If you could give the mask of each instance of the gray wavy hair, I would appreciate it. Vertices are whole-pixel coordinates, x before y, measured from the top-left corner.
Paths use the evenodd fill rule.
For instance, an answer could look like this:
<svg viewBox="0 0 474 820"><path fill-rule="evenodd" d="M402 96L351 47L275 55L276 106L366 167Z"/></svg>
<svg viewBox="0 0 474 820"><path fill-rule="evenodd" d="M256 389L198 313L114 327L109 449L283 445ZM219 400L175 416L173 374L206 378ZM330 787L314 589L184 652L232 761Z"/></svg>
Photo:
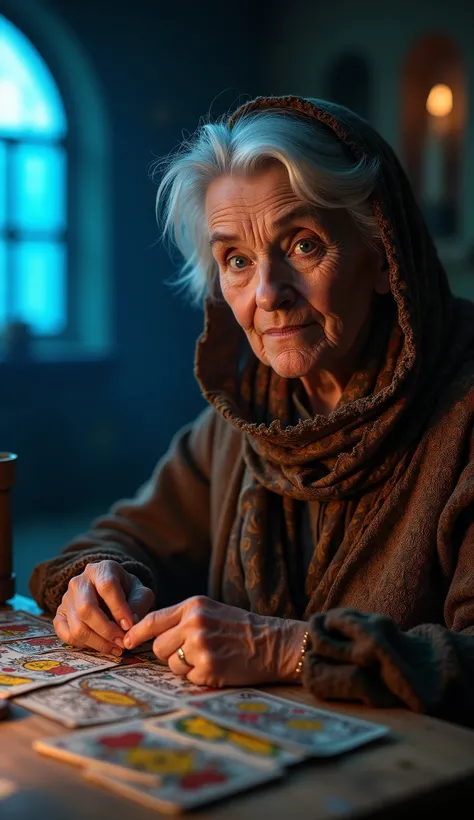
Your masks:
<svg viewBox="0 0 474 820"><path fill-rule="evenodd" d="M369 202L379 171L379 159L363 156L357 161L348 155L345 147L327 126L318 122L309 122L288 110L252 111L236 121L229 129L226 114L214 123L204 123L169 156L154 162L151 167L151 178L161 175L156 198L157 219L162 228L161 237L169 246L171 255L176 248L185 262L179 267L176 283L184 288L194 303L200 303L205 295L215 293L218 276L218 266L211 251L205 208L205 199L208 186L215 177L233 174L252 174L270 160L281 162L287 170L293 193L303 201L322 208L345 209L367 243L377 249L381 248L380 229Z"/></svg>

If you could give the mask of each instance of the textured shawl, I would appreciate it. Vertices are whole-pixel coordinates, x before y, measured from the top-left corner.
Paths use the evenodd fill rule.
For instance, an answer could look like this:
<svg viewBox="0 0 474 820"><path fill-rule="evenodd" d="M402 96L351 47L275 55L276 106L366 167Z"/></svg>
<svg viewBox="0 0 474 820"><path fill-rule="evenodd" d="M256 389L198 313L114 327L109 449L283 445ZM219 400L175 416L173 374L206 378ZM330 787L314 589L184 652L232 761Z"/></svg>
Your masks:
<svg viewBox="0 0 474 820"><path fill-rule="evenodd" d="M361 536L400 479L446 386L456 378L465 378L464 363L468 363L467 378L469 382L474 333L473 306L453 299L447 278L406 177L390 146L364 121L345 108L326 102L289 97L258 99L241 107L232 117L230 123L261 110L274 109L326 124L344 144L354 159L379 157L381 171L372 200L388 262L391 294L376 299L372 328L360 363L335 410L327 417L319 416L291 424L293 382L278 375L247 352L246 365L242 368L242 354L249 346L227 305L208 301L206 327L197 349L196 373L206 398L225 419L245 434L245 472L236 519L229 542L223 585L223 598L229 603L271 615L307 617L325 607L327 597L341 568ZM325 504L324 526L306 577L304 613L296 607L297 555L300 546L295 501L318 501Z"/></svg>
<svg viewBox="0 0 474 820"><path fill-rule="evenodd" d="M247 344L227 306L208 301L205 330L197 347L196 374L208 402L244 436L244 474L235 517L222 566L221 597L225 602L265 614L309 620L310 644L303 674L305 686L319 698L360 700L372 706L403 705L474 726L474 519L473 418L474 402L474 304L454 297L407 178L391 148L369 125L347 109L327 102L293 97L259 98L239 108L229 123L261 110L274 109L326 124L356 160L364 155L380 159L380 173L371 201L388 261L390 295L377 298L373 323L364 354L337 407L328 417L316 416L292 425L290 405L295 386L247 354L247 365L242 369L242 353ZM305 581L304 596L298 595L297 559L302 548L296 504L315 500L324 506L324 517Z"/></svg>

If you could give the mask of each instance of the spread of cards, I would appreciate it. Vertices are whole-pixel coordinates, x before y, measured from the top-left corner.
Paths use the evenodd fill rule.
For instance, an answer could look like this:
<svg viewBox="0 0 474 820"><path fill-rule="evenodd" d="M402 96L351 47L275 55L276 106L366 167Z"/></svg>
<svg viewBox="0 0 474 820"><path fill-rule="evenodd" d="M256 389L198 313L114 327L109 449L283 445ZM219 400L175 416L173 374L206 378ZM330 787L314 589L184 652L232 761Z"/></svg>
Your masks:
<svg viewBox="0 0 474 820"><path fill-rule="evenodd" d="M283 777L288 768L310 758L326 758L346 752L386 736L389 728L251 689L215 690L197 687L159 663L148 647L118 659L65 645L55 635L50 622L20 611L0 612L0 698L15 698L15 703L77 731L33 743L38 752L80 766L86 779L158 811L181 812Z"/></svg>

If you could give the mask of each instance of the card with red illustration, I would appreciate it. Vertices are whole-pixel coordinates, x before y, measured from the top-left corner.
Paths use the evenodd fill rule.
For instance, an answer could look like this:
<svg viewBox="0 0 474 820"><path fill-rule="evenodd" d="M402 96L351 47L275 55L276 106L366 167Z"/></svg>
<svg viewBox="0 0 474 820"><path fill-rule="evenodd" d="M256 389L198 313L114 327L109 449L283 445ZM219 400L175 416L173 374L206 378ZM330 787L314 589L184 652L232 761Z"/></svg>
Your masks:
<svg viewBox="0 0 474 820"><path fill-rule="evenodd" d="M7 698L42 687L60 684L73 678L95 671L100 671L116 666L116 662L108 656L92 655L75 650L52 651L44 654L20 654L16 651L10 650L8 644L0 646L0 698Z"/></svg>
<svg viewBox="0 0 474 820"><path fill-rule="evenodd" d="M40 619L28 613L20 611L8 611L4 612L0 612L0 644L4 644L9 642L43 636L54 636L54 629L50 621Z"/></svg>
<svg viewBox="0 0 474 820"><path fill-rule="evenodd" d="M77 732L65 737L35 743L35 748L40 752L84 766L87 779L132 799L145 806L161 811L176 812L197 807L281 777L282 770L260 767L164 736L146 730L143 722L135 722L100 731Z"/></svg>
<svg viewBox="0 0 474 820"><path fill-rule="evenodd" d="M133 720L110 726L77 731L69 734L44 740L33 741L33 748L40 753L83 767L93 765L113 774L119 774L130 779L153 784L159 782L163 768L171 765L171 752L176 744L166 740L162 742L155 734L148 732L142 720Z"/></svg>
<svg viewBox="0 0 474 820"><path fill-rule="evenodd" d="M50 634L41 636L26 638L19 640L9 642L6 648L19 654L23 655L44 654L48 652L60 650L75 650L74 646L66 644L53 634Z"/></svg>
<svg viewBox="0 0 474 820"><path fill-rule="evenodd" d="M186 704L189 709L218 724L282 744L292 750L305 752L317 757L330 757L353 749L386 736L390 732L387 727L334 712L306 705L252 689L247 689L227 693L227 692L195 698Z"/></svg>

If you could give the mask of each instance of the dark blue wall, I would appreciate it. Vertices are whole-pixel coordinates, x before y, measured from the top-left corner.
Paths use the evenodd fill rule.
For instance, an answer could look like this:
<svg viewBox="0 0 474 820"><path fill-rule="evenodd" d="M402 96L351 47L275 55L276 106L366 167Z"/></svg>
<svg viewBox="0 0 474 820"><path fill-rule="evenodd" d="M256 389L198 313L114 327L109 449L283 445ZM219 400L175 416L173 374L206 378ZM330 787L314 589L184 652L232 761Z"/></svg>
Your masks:
<svg viewBox="0 0 474 820"><path fill-rule="evenodd" d="M115 336L114 354L99 362L68 361L56 364L1 365L0 448L19 452L18 481L14 496L17 522L40 513L57 513L106 506L117 497L132 493L147 476L176 429L196 415L204 404L193 376L194 344L203 324L200 312L191 308L165 284L173 269L165 252L155 245L157 233L154 211L155 185L148 179L148 165L154 156L166 154L180 141L183 130L191 133L210 108L219 115L241 95L259 93L256 66L257 23L250 3L233 6L220 2L181 0L177 2L53 0L47 4L77 35L103 90L110 127L113 297L112 314Z"/></svg>

